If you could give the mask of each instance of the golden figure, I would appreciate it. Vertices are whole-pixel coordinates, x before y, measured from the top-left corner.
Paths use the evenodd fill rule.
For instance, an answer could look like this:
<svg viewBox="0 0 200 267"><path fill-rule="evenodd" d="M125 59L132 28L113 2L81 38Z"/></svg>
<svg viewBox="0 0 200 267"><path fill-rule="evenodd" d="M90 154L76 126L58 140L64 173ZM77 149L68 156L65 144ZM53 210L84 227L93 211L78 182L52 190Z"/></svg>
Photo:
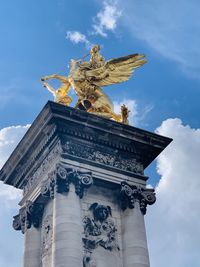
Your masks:
<svg viewBox="0 0 200 267"><path fill-rule="evenodd" d="M75 90L78 100L75 107L97 115L103 116L107 118L113 119L119 122L128 123L128 108L122 105L121 114L114 113L113 105L108 96L103 91L101 87L123 82L129 79L135 69L141 66L147 62L144 55L138 54L134 54L106 61L100 54L100 45L95 45L90 52L90 60L84 62L81 60L71 60L70 73L68 77L62 76L56 74L44 77L40 80L45 81L49 79L55 78L61 81L61 86L57 91L44 81L44 85L48 90L54 94L55 103L56 102L67 105L72 101L70 97L67 94L71 86Z"/></svg>
<svg viewBox="0 0 200 267"><path fill-rule="evenodd" d="M105 60L104 57L100 55L99 50L100 52L100 46L98 45L96 45L92 47L90 53L91 56L90 61L92 67L96 69L97 68L101 67L105 64Z"/></svg>
<svg viewBox="0 0 200 267"><path fill-rule="evenodd" d="M128 108L124 103L121 107L121 115L122 121L121 122L125 124L129 124L128 118L130 111L129 109L128 111Z"/></svg>
<svg viewBox="0 0 200 267"><path fill-rule="evenodd" d="M61 104L68 106L72 101L71 97L70 97L67 95L71 86L71 85L69 82L67 77L62 76L55 74L52 75L43 77L41 79L42 83L43 81L43 86L49 90L52 93L54 97L54 101ZM60 80L61 82L61 86L56 90L46 82L48 80L53 78L55 78Z"/></svg>

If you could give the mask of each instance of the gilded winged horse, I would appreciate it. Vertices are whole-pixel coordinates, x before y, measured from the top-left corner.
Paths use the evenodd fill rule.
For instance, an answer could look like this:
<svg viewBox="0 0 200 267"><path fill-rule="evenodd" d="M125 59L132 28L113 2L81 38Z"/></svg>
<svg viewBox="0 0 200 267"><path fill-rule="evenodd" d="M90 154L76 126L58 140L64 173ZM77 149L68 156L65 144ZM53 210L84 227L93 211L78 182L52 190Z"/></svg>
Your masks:
<svg viewBox="0 0 200 267"><path fill-rule="evenodd" d="M106 61L100 54L100 45L94 45L90 51L90 61L75 60L71 60L70 72L68 76L61 76L57 74L42 77L43 84L54 96L54 101L68 106L72 100L68 95L69 90L71 87L75 90L78 100L75 107L97 115L116 120L117 121L127 123L128 113L128 109L124 104L121 108L121 114L116 114L114 111L113 104L109 98L101 88L101 87L119 83L126 81L130 78L135 69L138 68L147 62L144 55L140 54L134 54ZM50 85L46 81L53 78L60 80L61 86L56 90Z"/></svg>

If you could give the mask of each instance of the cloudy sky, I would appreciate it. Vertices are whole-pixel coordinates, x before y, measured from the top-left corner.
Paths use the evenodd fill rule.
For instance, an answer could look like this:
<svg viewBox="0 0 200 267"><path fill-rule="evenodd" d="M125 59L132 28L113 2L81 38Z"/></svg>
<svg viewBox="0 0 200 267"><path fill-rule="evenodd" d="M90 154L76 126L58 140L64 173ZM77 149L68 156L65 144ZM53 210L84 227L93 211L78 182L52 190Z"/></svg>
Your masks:
<svg viewBox="0 0 200 267"><path fill-rule="evenodd" d="M66 1L62 0L52 1L43 0L39 2L22 0L16 1L2 0L0 11L0 30L1 34L0 51L0 167L1 167L36 116L45 104L52 96L42 86L39 80L41 76L56 73L67 76L69 62L71 58L79 59L86 55L91 45L97 43L101 45L102 54L108 59L138 52L146 55L148 63L134 73L134 77L126 83L106 88L106 92L114 102L117 111L121 103L126 103L131 111L130 121L132 125L173 138L173 142L152 165L146 172L149 177L149 183L155 187L157 192L157 203L148 209L146 220L151 263L153 267L200 267L200 232L199 213L200 195L198 191L200 184L200 155L200 99L200 22L199 18L200 2L196 0L170 0L166 1L154 0L123 0L114 1L82 0ZM21 257L23 244L22 235L11 228L12 216L18 212L18 204L21 192L0 183L0 267L21 267ZM71 96L75 97L72 91Z"/></svg>

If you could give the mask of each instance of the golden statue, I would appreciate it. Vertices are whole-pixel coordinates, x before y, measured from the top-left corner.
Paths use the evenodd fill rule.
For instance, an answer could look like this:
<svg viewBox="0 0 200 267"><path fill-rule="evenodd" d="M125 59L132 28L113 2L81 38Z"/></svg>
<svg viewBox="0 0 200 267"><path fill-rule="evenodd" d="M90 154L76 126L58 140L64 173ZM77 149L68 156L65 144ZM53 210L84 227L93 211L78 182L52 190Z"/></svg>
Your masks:
<svg viewBox="0 0 200 267"><path fill-rule="evenodd" d="M71 86L78 97L78 100L75 107L85 111L121 122L128 124L128 109L124 104L121 108L121 114L116 114L114 111L113 105L108 96L103 91L101 87L123 82L129 79L135 69L141 66L147 62L144 55L138 54L134 54L118 58L105 61L104 57L100 55L100 45L94 45L90 51L90 61L76 60L71 60L70 72L68 76L62 76L55 74L48 76L42 77L43 84L54 96L54 101L68 106L72 100L68 95L68 92ZM62 85L56 90L45 81L50 79L59 79Z"/></svg>
<svg viewBox="0 0 200 267"><path fill-rule="evenodd" d="M127 107L124 103L121 107L121 122L125 124L129 124L128 118L130 111L130 109L129 111Z"/></svg>
<svg viewBox="0 0 200 267"><path fill-rule="evenodd" d="M70 97L67 95L71 86L71 85L69 82L67 77L63 77L59 75L54 74L54 75L47 76L43 78L41 78L41 81L43 81L43 86L49 90L53 95L54 97L54 101L61 104L68 106L72 101L71 97ZM46 82L45 81L51 78L55 78L60 80L61 82L61 86L56 90Z"/></svg>

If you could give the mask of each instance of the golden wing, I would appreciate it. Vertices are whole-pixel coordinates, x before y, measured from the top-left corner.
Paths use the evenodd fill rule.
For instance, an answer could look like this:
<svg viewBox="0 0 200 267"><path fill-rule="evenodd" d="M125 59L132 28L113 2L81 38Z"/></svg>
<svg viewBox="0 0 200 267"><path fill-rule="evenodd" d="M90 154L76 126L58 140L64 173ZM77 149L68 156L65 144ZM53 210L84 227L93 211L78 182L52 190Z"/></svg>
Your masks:
<svg viewBox="0 0 200 267"><path fill-rule="evenodd" d="M110 60L105 63L105 65L99 68L86 71L85 74L88 80L92 82L92 84L99 86L106 86L127 81L133 73L135 69L136 69L145 64L147 61L144 55L140 54L132 54L130 55Z"/></svg>

